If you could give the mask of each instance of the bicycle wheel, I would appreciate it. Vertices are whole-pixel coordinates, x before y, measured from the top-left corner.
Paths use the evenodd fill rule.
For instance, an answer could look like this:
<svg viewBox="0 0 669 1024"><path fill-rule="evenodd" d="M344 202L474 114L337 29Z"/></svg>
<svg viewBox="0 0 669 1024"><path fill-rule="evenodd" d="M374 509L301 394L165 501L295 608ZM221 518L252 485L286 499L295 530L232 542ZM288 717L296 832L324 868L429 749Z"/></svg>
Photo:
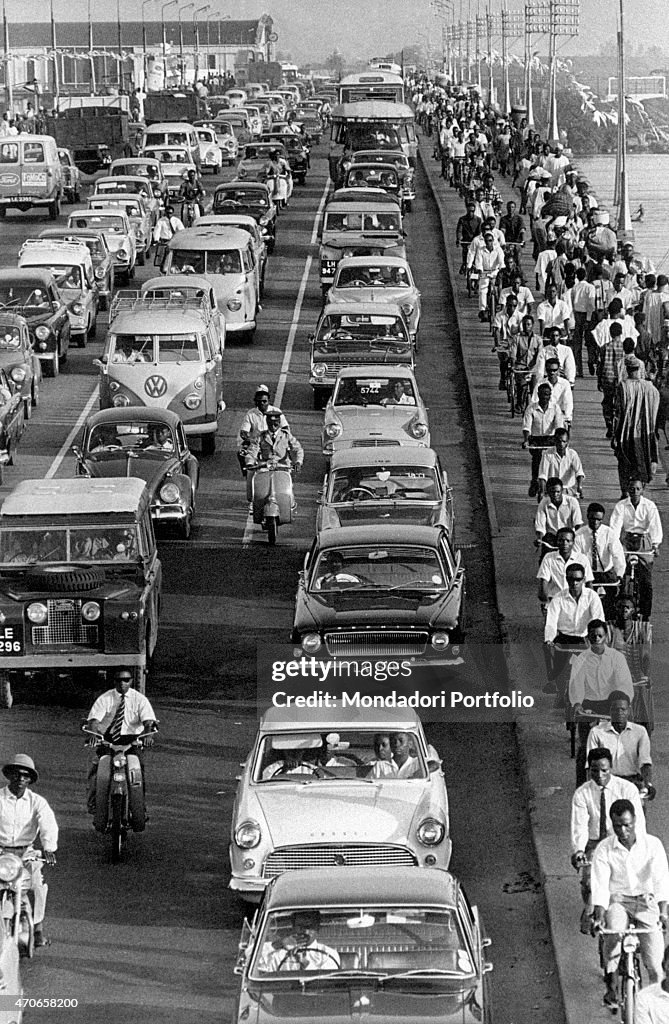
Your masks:
<svg viewBox="0 0 669 1024"><path fill-rule="evenodd" d="M623 1024L634 1024L634 1014L635 1004L636 984L635 979L631 977L625 977L622 982L621 1005L621 1017Z"/></svg>
<svg viewBox="0 0 669 1024"><path fill-rule="evenodd" d="M512 418L515 416L515 411L516 393L515 375L512 368L510 366L507 370L507 398L510 405L510 414Z"/></svg>
<svg viewBox="0 0 669 1024"><path fill-rule="evenodd" d="M112 863L118 863L121 858L123 842L123 795L119 793L113 795L111 799L111 857Z"/></svg>
<svg viewBox="0 0 669 1024"><path fill-rule="evenodd" d="M632 713L632 719L636 723L644 726L650 736L654 728L654 701L652 687L649 679L647 682L634 683L634 696L631 709Z"/></svg>

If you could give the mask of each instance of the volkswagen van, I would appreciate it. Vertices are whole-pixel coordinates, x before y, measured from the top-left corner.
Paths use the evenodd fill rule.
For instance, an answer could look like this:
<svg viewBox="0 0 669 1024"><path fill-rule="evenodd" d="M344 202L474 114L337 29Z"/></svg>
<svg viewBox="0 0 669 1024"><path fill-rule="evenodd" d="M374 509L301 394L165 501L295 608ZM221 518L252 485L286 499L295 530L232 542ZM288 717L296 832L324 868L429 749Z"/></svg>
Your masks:
<svg viewBox="0 0 669 1024"><path fill-rule="evenodd" d="M161 297L124 290L117 295L111 305L109 330L102 359L93 361L100 373L100 409L139 406L170 409L182 419L186 434L201 437L203 455L214 454L220 415L225 406L222 396L222 357L221 336L206 296L190 297L175 292Z"/></svg>
<svg viewBox="0 0 669 1024"><path fill-rule="evenodd" d="M44 268L53 275L61 295L67 306L70 322L72 339L76 339L80 347L85 347L88 338L95 335L99 299L90 252L85 243L64 241L59 239L27 239L20 249L18 264L20 268Z"/></svg>
<svg viewBox="0 0 669 1024"><path fill-rule="evenodd" d="M179 232L169 241L161 269L164 274L194 274L203 276L213 284L219 309L224 316L228 333L246 333L251 340L255 334L260 292L260 272L252 239L246 231L236 228L226 228L216 225L190 228Z"/></svg>
<svg viewBox="0 0 669 1024"><path fill-rule="evenodd" d="M4 137L0 141L0 218L5 217L7 209L19 209L22 213L34 207L47 207L50 219L54 220L58 217L64 189L63 171L55 139L47 135L26 135Z"/></svg>

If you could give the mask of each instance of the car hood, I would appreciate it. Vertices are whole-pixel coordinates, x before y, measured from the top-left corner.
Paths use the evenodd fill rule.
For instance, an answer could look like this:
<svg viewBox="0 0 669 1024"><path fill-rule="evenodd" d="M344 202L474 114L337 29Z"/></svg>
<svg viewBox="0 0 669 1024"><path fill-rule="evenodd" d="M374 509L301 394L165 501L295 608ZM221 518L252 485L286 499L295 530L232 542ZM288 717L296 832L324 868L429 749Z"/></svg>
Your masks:
<svg viewBox="0 0 669 1024"><path fill-rule="evenodd" d="M129 249L130 245L128 236L121 234L111 234L105 234L108 249L113 253L123 248Z"/></svg>
<svg viewBox="0 0 669 1024"><path fill-rule="evenodd" d="M257 785L255 791L275 847L317 843L403 842L421 798L429 786L429 780L379 780L373 783L367 781L350 779L341 781L331 779L296 783L285 781Z"/></svg>
<svg viewBox="0 0 669 1024"><path fill-rule="evenodd" d="M423 990L410 993L400 991L396 985L385 991L352 980L350 986L341 985L335 989L315 984L315 990L292 988L288 991L271 990L267 985L246 990L240 1000L238 1020L251 1024L305 1024L306 1020L314 1024L344 1024L364 1018L372 1024L438 1024L467 1024L481 1018L473 1015L467 1004L471 998L473 986L456 978L440 978L438 984L426 985Z"/></svg>
<svg viewBox="0 0 669 1024"><path fill-rule="evenodd" d="M390 405L385 407L379 406L338 406L336 412L345 433L349 433L356 437L362 437L366 433L373 435L377 432L384 435L402 433L405 427L416 418L425 420L425 417L420 415L420 407L404 405Z"/></svg>
<svg viewBox="0 0 669 1024"><path fill-rule="evenodd" d="M157 454L153 457L146 455L136 458L129 458L121 456L117 453L109 453L93 458L86 458L86 465L93 478L135 478L144 480L152 493L156 490L170 469L176 465L176 460Z"/></svg>
<svg viewBox="0 0 669 1024"><path fill-rule="evenodd" d="M361 590L323 591L304 593L300 617L302 624L309 618L319 629L348 628L361 626L393 629L414 626L423 628L435 621L448 598L449 591L437 591L374 589L370 588Z"/></svg>
<svg viewBox="0 0 669 1024"><path fill-rule="evenodd" d="M386 287L380 288L366 287L354 288L350 287L342 288L332 287L327 300L332 303L339 302L353 303L392 302L400 305L404 302L411 301L415 303L416 299L415 292L409 287Z"/></svg>
<svg viewBox="0 0 669 1024"><path fill-rule="evenodd" d="M386 523L402 523L418 525L433 525L439 521L440 506L436 503L425 501L412 501L404 498L395 500L387 499L368 501L355 501L335 506L325 506L322 510L320 518L322 528L328 528L352 525L372 525L377 522Z"/></svg>
<svg viewBox="0 0 669 1024"><path fill-rule="evenodd" d="M389 233L362 235L355 235L344 233L324 236L322 242L323 246L336 249L372 249L371 255L395 248L404 248L404 240L401 235Z"/></svg>

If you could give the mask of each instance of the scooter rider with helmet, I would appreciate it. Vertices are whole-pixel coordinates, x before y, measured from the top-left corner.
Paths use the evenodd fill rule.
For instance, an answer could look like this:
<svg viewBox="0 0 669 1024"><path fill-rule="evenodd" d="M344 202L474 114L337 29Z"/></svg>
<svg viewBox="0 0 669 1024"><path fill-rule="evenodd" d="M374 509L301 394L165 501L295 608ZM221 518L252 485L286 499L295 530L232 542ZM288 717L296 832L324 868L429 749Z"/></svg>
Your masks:
<svg viewBox="0 0 669 1024"><path fill-rule="evenodd" d="M271 407L269 388L264 384L259 384L256 389L254 395L254 406L247 410L245 414L239 429L239 438L238 459L243 476L246 476L246 456L250 443L258 437L267 427L266 414ZM287 428L289 423L283 416L280 425Z"/></svg>
<svg viewBox="0 0 669 1024"><path fill-rule="evenodd" d="M0 789L0 852L11 853L23 858L26 852L31 853L38 836L42 846L45 862L51 866L56 865L56 853L58 842L58 827L54 813L45 799L32 791L30 787L37 783L39 777L32 758L25 754L17 754L1 768L9 783ZM43 931L48 886L43 879L40 861L28 858L24 864L31 874L31 888L34 898L34 943L37 948L49 943Z"/></svg>
<svg viewBox="0 0 669 1024"><path fill-rule="evenodd" d="M131 685L133 681L132 669L118 667L114 674L114 686L99 696L91 708L85 727L89 731L103 734L106 743L127 744L143 733L157 728L157 720L149 700ZM89 768L87 801L88 813L96 814L96 782L99 760L109 750L104 742L95 744L95 755ZM132 749L141 761L143 784L145 776L141 748L138 744ZM142 744L148 748L153 746L154 738L151 734L142 737Z"/></svg>
<svg viewBox="0 0 669 1024"><path fill-rule="evenodd" d="M267 427L249 446L246 455L246 468L254 468L259 464L274 460L280 465L293 468L296 473L300 471L304 460L304 452L302 446L292 433L289 428L281 426L283 415L281 410L275 407L270 407L265 414Z"/></svg>

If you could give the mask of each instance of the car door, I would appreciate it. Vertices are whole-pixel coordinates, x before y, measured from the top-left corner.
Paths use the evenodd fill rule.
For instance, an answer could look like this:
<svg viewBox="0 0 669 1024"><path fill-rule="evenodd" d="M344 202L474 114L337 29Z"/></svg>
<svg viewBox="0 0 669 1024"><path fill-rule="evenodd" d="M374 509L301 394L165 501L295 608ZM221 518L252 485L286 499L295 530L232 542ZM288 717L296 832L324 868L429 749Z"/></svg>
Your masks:
<svg viewBox="0 0 669 1024"><path fill-rule="evenodd" d="M176 432L177 436L178 452L183 471L187 475L191 481L193 498L193 504L199 481L199 463L195 456L190 452L182 423L179 423Z"/></svg>
<svg viewBox="0 0 669 1024"><path fill-rule="evenodd" d="M12 449L16 448L23 432L24 426L24 404L20 388L14 388L4 369L0 371L0 386L8 391L11 397L3 409L5 428L8 446Z"/></svg>
<svg viewBox="0 0 669 1024"><path fill-rule="evenodd" d="M249 243L242 253L245 284L244 282L245 308L247 311L247 319L254 319L260 299L260 280L256 261L251 241L249 239Z"/></svg>
<svg viewBox="0 0 669 1024"><path fill-rule="evenodd" d="M212 319L208 326L204 336L207 349L207 359L208 375L213 374L215 400L217 409L219 408L222 397L223 382L222 365L222 353L218 341L218 337L214 320Z"/></svg>

